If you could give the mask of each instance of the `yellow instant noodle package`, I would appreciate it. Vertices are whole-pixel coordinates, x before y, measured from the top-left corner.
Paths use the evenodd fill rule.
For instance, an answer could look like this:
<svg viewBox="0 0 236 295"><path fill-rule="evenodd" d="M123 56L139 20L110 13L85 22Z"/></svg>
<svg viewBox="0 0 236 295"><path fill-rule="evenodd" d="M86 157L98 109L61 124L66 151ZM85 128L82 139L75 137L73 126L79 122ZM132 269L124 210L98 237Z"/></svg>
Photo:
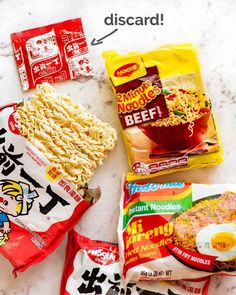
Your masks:
<svg viewBox="0 0 236 295"><path fill-rule="evenodd" d="M150 52L142 53L133 52L125 55L120 55L114 51L109 51L102 53L106 60L106 68L116 96L119 117L127 150L129 164L131 171L128 175L128 180L140 179L179 171L212 166L218 164L223 160L218 129L212 110L211 103L202 81L201 70L196 48L191 44L180 44L178 45L167 45Z"/></svg>

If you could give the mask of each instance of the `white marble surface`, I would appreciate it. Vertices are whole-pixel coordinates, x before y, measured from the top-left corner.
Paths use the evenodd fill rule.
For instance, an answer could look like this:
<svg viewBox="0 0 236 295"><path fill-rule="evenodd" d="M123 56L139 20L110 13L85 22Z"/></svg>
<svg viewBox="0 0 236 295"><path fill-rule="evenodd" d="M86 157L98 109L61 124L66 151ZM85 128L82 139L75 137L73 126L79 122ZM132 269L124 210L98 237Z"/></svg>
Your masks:
<svg viewBox="0 0 236 295"><path fill-rule="evenodd" d="M30 93L22 93L16 69L9 37L10 33L59 21L81 16L83 20L85 31L89 42L95 37L100 38L115 28L105 26L103 21L105 16L115 12L125 16L134 15L144 15L149 16L159 12L164 14L164 25L160 27L155 26L133 27L120 27L117 33L105 40L103 45L89 47L95 71L95 77L85 83L71 81L56 85L57 89L68 93L105 121L109 122L119 131L118 121L113 94L108 83L104 69L104 62L101 56L103 50L114 49L124 52L135 50L149 50L165 43L183 42L190 41L199 46L204 77L218 118L223 142L225 162L217 167L158 178L162 181L171 180L188 180L198 182L235 182L236 160L235 154L236 146L235 134L236 118L236 36L235 32L236 24L236 0L144 0L140 1L134 0L99 0L0 0L0 103L7 103L21 97L27 97ZM86 213L77 227L79 232L92 238L101 239L115 242L118 216L118 204L120 192L120 182L122 173L127 169L124 147L119 132L119 140L117 146L103 166L99 168L91 183L101 185L102 191L102 199ZM6 259L0 256L0 295L52 295L59 294L59 289L64 259L66 238L59 248L43 262L31 268L14 280L11 274L11 266ZM219 295L236 294L236 278L213 278L209 294Z"/></svg>

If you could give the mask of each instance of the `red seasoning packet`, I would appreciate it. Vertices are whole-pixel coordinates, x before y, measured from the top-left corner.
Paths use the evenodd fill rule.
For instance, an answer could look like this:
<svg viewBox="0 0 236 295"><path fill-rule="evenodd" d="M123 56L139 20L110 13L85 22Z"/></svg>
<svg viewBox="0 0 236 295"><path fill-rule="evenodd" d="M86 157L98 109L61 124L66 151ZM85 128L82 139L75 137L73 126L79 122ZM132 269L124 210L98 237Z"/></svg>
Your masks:
<svg viewBox="0 0 236 295"><path fill-rule="evenodd" d="M93 75L92 67L88 55L88 48L83 29L81 18L76 18L78 19L69 20L62 22L11 34L12 41L16 62L20 77L23 90L25 91L43 82L53 83L71 79L76 79Z"/></svg>

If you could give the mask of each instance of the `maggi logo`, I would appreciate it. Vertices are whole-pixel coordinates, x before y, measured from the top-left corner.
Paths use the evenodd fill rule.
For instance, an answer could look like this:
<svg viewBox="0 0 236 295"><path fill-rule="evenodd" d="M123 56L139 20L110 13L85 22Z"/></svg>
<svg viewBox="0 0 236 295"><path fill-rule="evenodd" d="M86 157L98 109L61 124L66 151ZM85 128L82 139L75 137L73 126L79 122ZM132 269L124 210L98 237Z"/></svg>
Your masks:
<svg viewBox="0 0 236 295"><path fill-rule="evenodd" d="M136 71L140 68L140 65L137 63L128 63L130 64L126 64L122 66L115 70L114 75L116 77L125 77L125 76L129 77Z"/></svg>

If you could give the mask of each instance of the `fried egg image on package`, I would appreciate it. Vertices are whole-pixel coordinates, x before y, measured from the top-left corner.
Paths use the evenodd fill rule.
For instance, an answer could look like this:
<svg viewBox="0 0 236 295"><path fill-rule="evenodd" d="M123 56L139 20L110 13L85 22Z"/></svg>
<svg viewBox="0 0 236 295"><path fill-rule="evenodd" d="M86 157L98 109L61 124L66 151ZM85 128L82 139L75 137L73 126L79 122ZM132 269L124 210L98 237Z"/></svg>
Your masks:
<svg viewBox="0 0 236 295"><path fill-rule="evenodd" d="M236 223L230 223L226 224L211 224L206 226L200 230L196 237L196 243L198 251L203 254L215 256L217 257L216 260L221 261L228 261L232 260L236 258Z"/></svg>

